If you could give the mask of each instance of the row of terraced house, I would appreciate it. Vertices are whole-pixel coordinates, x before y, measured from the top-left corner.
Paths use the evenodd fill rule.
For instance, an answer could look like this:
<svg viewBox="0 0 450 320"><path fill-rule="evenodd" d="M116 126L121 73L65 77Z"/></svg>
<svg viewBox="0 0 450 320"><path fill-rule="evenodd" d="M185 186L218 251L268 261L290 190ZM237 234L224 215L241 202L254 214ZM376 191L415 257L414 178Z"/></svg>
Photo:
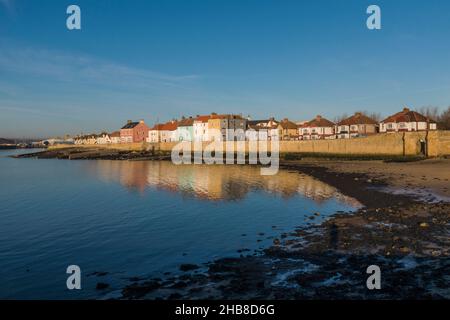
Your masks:
<svg viewBox="0 0 450 320"><path fill-rule="evenodd" d="M165 123L159 123L150 128L143 120L137 122L129 121L118 131L109 134L104 132L98 135L94 134L75 137L75 144L97 144L146 142L151 143L185 141L206 142L216 140L224 141L237 140L306 140L329 139L347 139L367 136L379 133L437 130L436 122L417 112L404 107L403 110L379 122L359 112L350 117L335 123L319 115L310 121L294 122L286 118L279 121L272 118L261 120L251 120L249 117L245 118L240 115L224 114L197 115L196 117L183 117L179 120L172 120Z"/></svg>

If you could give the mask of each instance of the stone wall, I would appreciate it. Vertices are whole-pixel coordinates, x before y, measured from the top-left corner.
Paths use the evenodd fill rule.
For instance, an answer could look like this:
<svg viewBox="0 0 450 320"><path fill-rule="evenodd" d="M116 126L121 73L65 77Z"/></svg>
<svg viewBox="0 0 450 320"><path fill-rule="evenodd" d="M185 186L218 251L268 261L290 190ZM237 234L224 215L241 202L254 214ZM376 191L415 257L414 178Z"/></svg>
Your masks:
<svg viewBox="0 0 450 320"><path fill-rule="evenodd" d="M410 156L419 155L421 152L421 140L428 140L428 155L431 157L450 155L450 131L430 131L427 138L426 132L387 133L361 138L326 140L298 141L280 141L280 153L311 153L322 154L353 155L395 155L399 156L404 155ZM143 143L100 145L89 145L83 146L77 145L77 147L98 147L123 150L152 150L171 151L174 146L178 144L177 142L164 142L160 143ZM55 148L68 147L62 145L51 147ZM209 142L204 142L203 148L210 144ZM248 143L245 143L245 149L248 153ZM267 148L270 150L270 141Z"/></svg>

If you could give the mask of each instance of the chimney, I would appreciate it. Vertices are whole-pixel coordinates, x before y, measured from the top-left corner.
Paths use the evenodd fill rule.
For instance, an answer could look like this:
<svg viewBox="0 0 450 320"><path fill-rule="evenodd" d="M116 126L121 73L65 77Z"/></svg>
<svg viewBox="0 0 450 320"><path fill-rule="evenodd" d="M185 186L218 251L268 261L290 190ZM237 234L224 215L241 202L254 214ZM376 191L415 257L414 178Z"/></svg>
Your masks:
<svg viewBox="0 0 450 320"><path fill-rule="evenodd" d="M287 122L288 120L288 118L284 118L283 121L283 122Z"/></svg>
<svg viewBox="0 0 450 320"><path fill-rule="evenodd" d="M404 107L403 112L405 112L405 113L410 111L410 109L406 107Z"/></svg>
<svg viewBox="0 0 450 320"><path fill-rule="evenodd" d="M144 120L142 119L140 119L139 123L143 124L144 122Z"/></svg>
<svg viewBox="0 0 450 320"><path fill-rule="evenodd" d="M127 120L127 124L131 124L132 122L132 120Z"/></svg>
<svg viewBox="0 0 450 320"><path fill-rule="evenodd" d="M355 116L360 116L363 114L360 112L355 112Z"/></svg>
<svg viewBox="0 0 450 320"><path fill-rule="evenodd" d="M321 120L322 119L321 115L317 115L316 118L316 120Z"/></svg>

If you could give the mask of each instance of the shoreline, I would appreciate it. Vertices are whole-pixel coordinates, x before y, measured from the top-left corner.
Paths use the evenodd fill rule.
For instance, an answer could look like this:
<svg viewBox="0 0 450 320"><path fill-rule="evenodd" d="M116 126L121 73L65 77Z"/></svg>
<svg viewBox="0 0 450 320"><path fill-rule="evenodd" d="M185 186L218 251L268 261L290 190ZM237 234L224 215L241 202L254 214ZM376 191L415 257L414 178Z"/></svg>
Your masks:
<svg viewBox="0 0 450 320"><path fill-rule="evenodd" d="M121 290L120 299L334 299L450 299L449 279L450 261L450 203L441 201L428 202L413 194L399 194L384 191L390 187L410 188L409 184L399 178L403 173L398 173L398 167L409 170L420 178L422 174L415 169L419 166L425 171L437 165L447 166L447 159L441 163L421 161L416 163L388 164L380 162L309 160L285 161L280 162L280 169L309 175L337 188L340 192L357 200L365 206L353 213L337 212L321 224L295 228L290 232L281 234L273 240L273 245L259 252L242 252L240 257L220 259L200 265L181 265L179 275L168 275L164 278L135 278ZM374 264L380 266L382 274L382 290L369 291L366 287L366 267ZM424 186L438 192L438 184L434 186L435 177L431 176L428 180L419 179ZM112 293L99 277L99 293ZM131 159L146 160L142 155L134 153ZM445 174L438 173L445 187ZM383 175L376 171L377 166L382 169ZM86 154L77 159L94 156ZM106 158L112 156L105 153L101 156Z"/></svg>

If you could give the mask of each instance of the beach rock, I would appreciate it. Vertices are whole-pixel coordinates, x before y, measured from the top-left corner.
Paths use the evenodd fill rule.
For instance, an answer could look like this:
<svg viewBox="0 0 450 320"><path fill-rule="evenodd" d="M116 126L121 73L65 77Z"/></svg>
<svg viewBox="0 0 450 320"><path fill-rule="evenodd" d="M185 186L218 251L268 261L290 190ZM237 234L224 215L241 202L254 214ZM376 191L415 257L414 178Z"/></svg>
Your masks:
<svg viewBox="0 0 450 320"><path fill-rule="evenodd" d="M428 228L429 226L429 224L425 222L423 222L418 225L422 228Z"/></svg>
<svg viewBox="0 0 450 320"><path fill-rule="evenodd" d="M97 282L96 289L97 290L103 290L108 288L109 286L109 284L100 282L98 284Z"/></svg>
<svg viewBox="0 0 450 320"><path fill-rule="evenodd" d="M182 264L179 269L184 272L198 269L201 268L197 265L193 264Z"/></svg>
<svg viewBox="0 0 450 320"><path fill-rule="evenodd" d="M141 284L135 283L126 287L122 290L122 294L124 298L131 299L138 299L143 297L150 292L160 287L160 283L153 281L147 281Z"/></svg>

